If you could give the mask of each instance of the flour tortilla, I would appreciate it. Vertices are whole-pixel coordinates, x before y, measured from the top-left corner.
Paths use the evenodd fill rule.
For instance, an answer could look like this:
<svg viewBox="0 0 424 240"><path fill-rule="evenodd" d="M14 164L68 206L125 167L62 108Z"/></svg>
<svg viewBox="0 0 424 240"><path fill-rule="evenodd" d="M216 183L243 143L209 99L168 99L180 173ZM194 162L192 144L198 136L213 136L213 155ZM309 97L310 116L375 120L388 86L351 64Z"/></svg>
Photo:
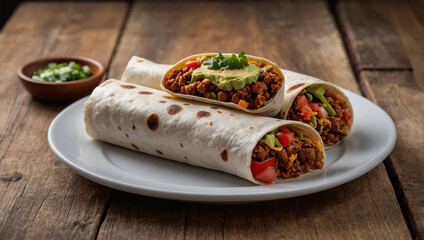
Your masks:
<svg viewBox="0 0 424 240"><path fill-rule="evenodd" d="M121 78L122 81L130 82L136 84L156 89L161 91L160 81L164 75L172 65L160 64L156 63L144 58L133 56L128 63L126 68Z"/></svg>
<svg viewBox="0 0 424 240"><path fill-rule="evenodd" d="M325 91L333 95L338 99L343 99L346 101L348 109L352 116L349 122L350 123L348 133L350 133L354 118L353 111L351 103L346 95L335 85L331 83L309 76L301 74L286 70L284 72L286 79L285 97L283 102L283 106L279 114L279 118L286 119L290 108L295 100L297 96L301 91L309 86L316 85L323 85ZM343 140L332 146L325 146L326 150L332 148L338 145Z"/></svg>
<svg viewBox="0 0 424 240"><path fill-rule="evenodd" d="M297 95L306 87L315 84L323 84L326 90L339 97L346 100L349 110L352 115L350 122L350 126L352 126L354 117L351 103L345 94L335 85L313 77L306 75L283 69L280 69L285 77L285 96L282 102L280 111L277 117L284 119L286 118L288 111ZM122 77L122 81L130 82L136 84L147 86L157 89L162 89L160 84L162 77L173 65L154 63L146 59L135 56L133 56L129 63ZM293 90L288 90L297 84L302 84L302 86ZM326 146L326 150L336 146L337 144L330 146ZM350 132L351 128L347 131Z"/></svg>
<svg viewBox="0 0 424 240"><path fill-rule="evenodd" d="M108 80L96 88L85 104L84 117L87 132L92 138L149 154L197 166L221 171L241 177L257 184L264 184L253 178L250 168L253 149L261 138L269 132L281 126L285 125L302 132L308 137L317 141L323 146L321 139L316 131L311 127L301 122L284 120L248 114L202 103L179 99L161 91L116 80ZM325 160L325 153L322 149L322 153ZM276 182L283 180L278 178Z"/></svg>
<svg viewBox="0 0 424 240"><path fill-rule="evenodd" d="M175 93L169 90L164 86L164 82L174 70L179 68L184 67L186 62L195 60L204 56L212 56L217 54L215 53L204 53L190 56L181 60L170 68L163 76L161 82L161 86L162 90L176 96L187 99L208 103L218 105L224 106L240 110L245 112L258 114L271 117L276 116L279 112L282 106L282 102L284 97L284 78L283 74L279 68L276 64L266 59L258 57L247 55L246 56L248 60L256 61L268 65L272 65L274 72L283 80L282 85L276 94L271 98L267 101L264 102L264 106L258 109L247 109L240 106L234 103L230 102L224 102L210 99L203 97L192 95L185 94ZM231 53L224 53L223 56L231 56Z"/></svg>

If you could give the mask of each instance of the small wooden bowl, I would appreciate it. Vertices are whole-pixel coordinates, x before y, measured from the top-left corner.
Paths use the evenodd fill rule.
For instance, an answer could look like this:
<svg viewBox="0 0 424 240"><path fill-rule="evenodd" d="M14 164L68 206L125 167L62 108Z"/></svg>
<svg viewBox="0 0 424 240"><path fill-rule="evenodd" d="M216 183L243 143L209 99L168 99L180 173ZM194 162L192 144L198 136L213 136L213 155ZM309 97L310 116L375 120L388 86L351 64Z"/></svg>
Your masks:
<svg viewBox="0 0 424 240"><path fill-rule="evenodd" d="M21 66L18 71L18 76L26 90L33 96L33 98L43 102L56 103L67 103L72 102L91 93L93 90L101 81L105 72L105 67L98 61L86 57L74 56L49 56L35 59ZM60 63L69 62L72 61L82 65L88 65L92 72L92 76L88 78L73 81L61 82L46 82L32 79L32 74L40 69L45 67L50 63Z"/></svg>

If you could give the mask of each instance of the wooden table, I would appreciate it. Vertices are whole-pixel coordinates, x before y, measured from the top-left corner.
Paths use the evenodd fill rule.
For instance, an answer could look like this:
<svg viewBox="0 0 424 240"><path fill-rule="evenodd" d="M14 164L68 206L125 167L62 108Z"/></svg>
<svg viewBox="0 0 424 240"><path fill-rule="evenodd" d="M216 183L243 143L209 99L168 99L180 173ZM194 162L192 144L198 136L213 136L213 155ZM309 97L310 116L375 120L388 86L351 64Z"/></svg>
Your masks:
<svg viewBox="0 0 424 240"><path fill-rule="evenodd" d="M0 175L0 239L184 239L282 239L424 239L424 136L423 132L424 72L423 19L421 9L413 3L364 1L341 0L337 2L313 1L162 2L105 2L79 3L31 2L21 4L4 27L0 35ZM17 80L16 71L21 64L36 57L59 54L83 55L97 59L107 66L109 78L119 78L131 56L138 55L160 63L171 63L194 53L215 51L236 52L241 50L271 59L284 68L321 78L363 95L386 110L396 123L398 134L397 143L393 152L382 164L360 178L333 189L301 197L249 204L231 205L213 205L182 202L139 196L111 189L92 182L71 171L52 154L47 143L47 130L51 121L66 105L43 104L32 99Z"/></svg>

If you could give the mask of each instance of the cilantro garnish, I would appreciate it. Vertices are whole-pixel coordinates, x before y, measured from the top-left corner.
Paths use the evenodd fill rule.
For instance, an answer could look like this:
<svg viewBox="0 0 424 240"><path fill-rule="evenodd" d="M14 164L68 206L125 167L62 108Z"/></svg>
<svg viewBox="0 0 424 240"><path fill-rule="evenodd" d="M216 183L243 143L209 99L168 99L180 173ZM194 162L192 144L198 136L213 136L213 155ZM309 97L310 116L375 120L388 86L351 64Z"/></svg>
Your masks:
<svg viewBox="0 0 424 240"><path fill-rule="evenodd" d="M242 51L238 54L238 58L235 54L231 54L233 55L229 57L228 56L224 56L220 53L215 55L211 58L207 60L206 60L201 64L207 66L207 68L215 70L220 69L240 69L246 67L244 66L248 66L248 62L244 51Z"/></svg>

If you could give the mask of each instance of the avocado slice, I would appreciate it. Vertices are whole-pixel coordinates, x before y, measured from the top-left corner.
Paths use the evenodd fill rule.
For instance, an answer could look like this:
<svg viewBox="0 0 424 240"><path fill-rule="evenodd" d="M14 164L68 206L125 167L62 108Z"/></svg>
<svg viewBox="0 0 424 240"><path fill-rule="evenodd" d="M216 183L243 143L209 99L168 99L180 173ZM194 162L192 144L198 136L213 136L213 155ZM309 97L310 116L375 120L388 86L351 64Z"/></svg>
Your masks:
<svg viewBox="0 0 424 240"><path fill-rule="evenodd" d="M327 101L324 96L325 90L322 84L317 86L311 86L307 87L306 91L309 93L313 94L315 97L319 99L324 106L325 109L330 116L335 116L336 114L336 113L332 107Z"/></svg>

